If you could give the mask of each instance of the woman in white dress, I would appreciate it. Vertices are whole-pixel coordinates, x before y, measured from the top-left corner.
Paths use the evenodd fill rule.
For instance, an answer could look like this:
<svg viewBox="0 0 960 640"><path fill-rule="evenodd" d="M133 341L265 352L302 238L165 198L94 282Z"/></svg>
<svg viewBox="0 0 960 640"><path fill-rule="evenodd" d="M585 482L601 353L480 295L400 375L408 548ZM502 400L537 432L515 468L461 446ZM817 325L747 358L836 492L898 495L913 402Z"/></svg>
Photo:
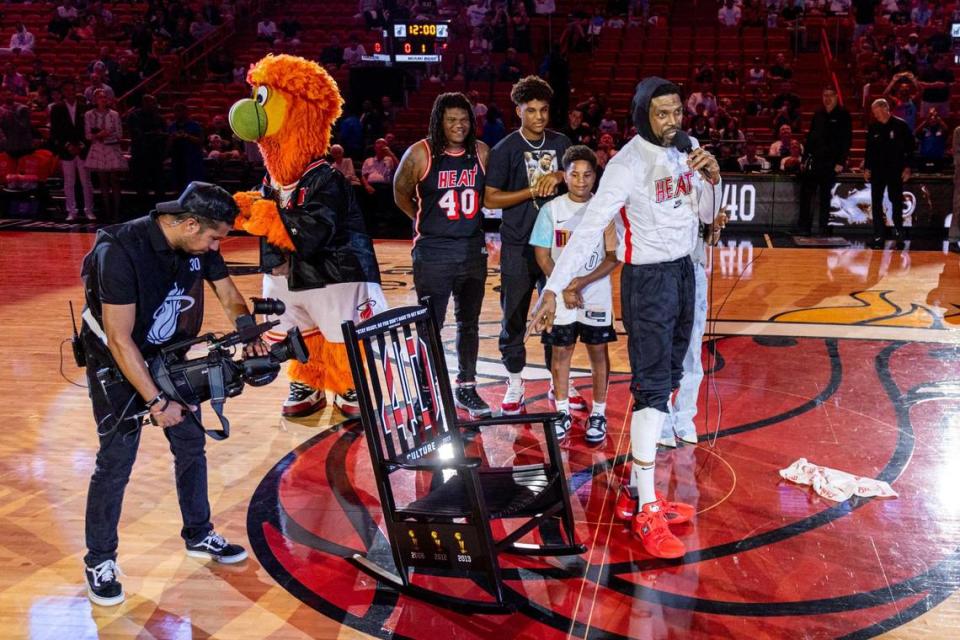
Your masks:
<svg viewBox="0 0 960 640"><path fill-rule="evenodd" d="M85 163L87 168L98 176L97 182L103 201L103 211L107 220L115 222L120 221L121 173L127 171L128 165L120 147L120 140L122 136L122 127L120 117L116 111L109 108L110 99L104 90L100 89L94 92L93 98L96 108L84 113L86 138L91 144Z"/></svg>

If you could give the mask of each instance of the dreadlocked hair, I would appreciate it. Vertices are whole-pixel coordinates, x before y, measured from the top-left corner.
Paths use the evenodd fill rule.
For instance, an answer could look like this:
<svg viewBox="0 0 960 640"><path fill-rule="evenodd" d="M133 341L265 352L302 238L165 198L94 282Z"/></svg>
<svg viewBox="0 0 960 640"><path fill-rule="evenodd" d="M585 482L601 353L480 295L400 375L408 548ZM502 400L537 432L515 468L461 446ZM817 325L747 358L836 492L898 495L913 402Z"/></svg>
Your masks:
<svg viewBox="0 0 960 640"><path fill-rule="evenodd" d="M433 106L429 121L429 143L432 157L438 157L443 154L447 145L446 137L444 132L443 123L445 112L450 109L462 109L468 114L469 122L469 130L463 144L466 155L470 158L476 154L476 122L472 105L463 93L457 92L449 92L438 95Z"/></svg>

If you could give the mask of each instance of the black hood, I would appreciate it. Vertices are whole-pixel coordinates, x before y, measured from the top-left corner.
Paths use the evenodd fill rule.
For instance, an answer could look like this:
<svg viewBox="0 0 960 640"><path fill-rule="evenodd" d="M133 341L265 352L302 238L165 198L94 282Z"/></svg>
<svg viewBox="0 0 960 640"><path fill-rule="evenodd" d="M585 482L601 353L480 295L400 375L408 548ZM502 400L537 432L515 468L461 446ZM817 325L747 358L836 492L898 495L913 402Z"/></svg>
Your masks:
<svg viewBox="0 0 960 640"><path fill-rule="evenodd" d="M638 83L631 104L631 114L639 135L649 142L658 146L662 143L653 133L650 125L649 114L650 103L656 90L665 85L674 84L667 80L656 76L650 76Z"/></svg>

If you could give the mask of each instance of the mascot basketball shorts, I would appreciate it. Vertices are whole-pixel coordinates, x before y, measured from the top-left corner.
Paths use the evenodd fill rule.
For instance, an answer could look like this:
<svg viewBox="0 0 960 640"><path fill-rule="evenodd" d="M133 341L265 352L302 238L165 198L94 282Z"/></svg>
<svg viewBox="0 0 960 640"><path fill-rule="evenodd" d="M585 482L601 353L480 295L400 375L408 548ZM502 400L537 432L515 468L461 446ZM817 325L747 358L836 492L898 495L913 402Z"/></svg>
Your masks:
<svg viewBox="0 0 960 640"><path fill-rule="evenodd" d="M621 278L621 306L624 326L628 335L628 350L632 376L631 391L635 400L634 411L648 407L667 413L670 395L678 386L683 373L683 360L688 348L692 332L696 291L693 264L689 256L669 262L640 265L624 265Z"/></svg>

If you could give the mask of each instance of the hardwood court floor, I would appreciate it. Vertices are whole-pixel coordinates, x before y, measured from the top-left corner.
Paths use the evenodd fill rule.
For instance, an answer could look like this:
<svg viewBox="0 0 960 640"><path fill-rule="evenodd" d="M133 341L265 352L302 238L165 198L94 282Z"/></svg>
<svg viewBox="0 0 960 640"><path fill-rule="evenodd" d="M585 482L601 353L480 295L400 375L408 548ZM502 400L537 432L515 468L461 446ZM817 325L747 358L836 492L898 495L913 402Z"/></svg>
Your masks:
<svg viewBox="0 0 960 640"><path fill-rule="evenodd" d="M217 529L254 552L246 563L233 567L206 565L184 556L170 455L160 433L146 432L124 503L119 558L128 601L116 608L94 607L86 599L81 570L85 492L97 445L86 393L59 375L84 382L62 341L69 336L68 300L82 303L78 263L93 242L92 234L2 232L0 240L0 460L0 627L4 638L265 638L450 637L826 638L830 637L951 638L960 636L960 476L956 460L960 449L960 266L957 254L846 249L767 249L736 241L714 251L710 332L717 335L703 360L716 371L701 389L700 445L660 452L657 481L668 493L698 505L697 524L679 533L691 551L678 565L652 561L611 515L612 498L629 445L624 420L628 404L625 338L613 345L609 441L598 450L584 447L581 426L565 447L578 515L578 537L590 547L582 558L559 561L504 561L508 587L531 602L514 616L463 616L391 594L341 560L337 548L379 552L376 494L359 434L331 408L303 421L283 421L277 415L286 390L283 380L228 401L232 438L209 444L210 498ZM835 503L780 480L776 471L801 456L820 464L890 480L900 498ZM502 389L496 346L498 327L496 248L493 244L481 331L481 392L496 409ZM408 244L384 241L376 245L390 304L413 303ZM533 409L547 409L541 349L531 340L528 394ZM253 240L230 237L223 252L234 266L252 265L257 255ZM490 456L510 456L526 447L525 436L505 432L486 449ZM208 295L207 329L228 330L215 301ZM236 278L246 295L259 294L258 276ZM583 369L577 385L589 399L589 381Z"/></svg>

